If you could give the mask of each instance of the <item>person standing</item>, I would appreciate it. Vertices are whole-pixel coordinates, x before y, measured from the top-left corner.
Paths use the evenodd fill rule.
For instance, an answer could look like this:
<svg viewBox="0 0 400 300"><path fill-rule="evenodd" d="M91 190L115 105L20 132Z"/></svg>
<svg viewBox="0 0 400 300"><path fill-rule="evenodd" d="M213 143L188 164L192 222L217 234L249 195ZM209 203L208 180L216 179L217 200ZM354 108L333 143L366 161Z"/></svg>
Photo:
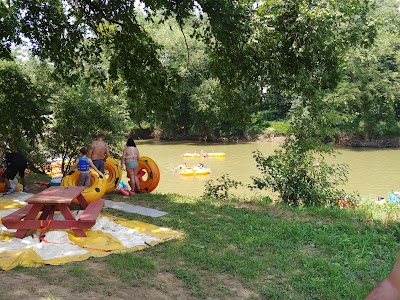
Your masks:
<svg viewBox="0 0 400 300"><path fill-rule="evenodd" d="M121 159L121 169L122 167L122 170L125 163L128 178L130 179L130 183L132 190L133 190L139 193L140 191L140 183L138 177L138 161L140 154L133 139L134 138L129 137L127 141L126 146L123 151Z"/></svg>
<svg viewBox="0 0 400 300"><path fill-rule="evenodd" d="M23 191L26 192L28 191L26 184L25 175L25 170L27 167L28 162L24 156L19 152L11 152L5 154L5 170L3 175L5 183L5 191L4 195L8 195L15 192L14 188L11 188L10 180L14 179L18 173L22 180L23 187Z"/></svg>
<svg viewBox="0 0 400 300"><path fill-rule="evenodd" d="M104 173L104 163L106 159L110 156L108 144L104 141L105 135L102 133L98 133L95 140L91 144L89 149L88 156L96 167L101 173Z"/></svg>
<svg viewBox="0 0 400 300"><path fill-rule="evenodd" d="M100 171L97 168L93 163L91 159L87 156L87 149L85 148L81 148L80 150L80 154L74 165L71 168L71 169L70 173L76 169L74 168L78 168L79 174L77 185L78 186L84 186L89 187L91 186L91 182L90 167L91 167L95 170L102 176L104 176L104 174Z"/></svg>

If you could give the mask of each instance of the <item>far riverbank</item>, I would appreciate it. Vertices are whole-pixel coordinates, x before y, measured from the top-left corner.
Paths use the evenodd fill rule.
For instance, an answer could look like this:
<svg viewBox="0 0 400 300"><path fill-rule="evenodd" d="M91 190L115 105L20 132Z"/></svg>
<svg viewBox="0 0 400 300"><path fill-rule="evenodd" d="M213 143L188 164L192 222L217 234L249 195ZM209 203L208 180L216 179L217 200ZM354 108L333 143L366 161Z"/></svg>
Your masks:
<svg viewBox="0 0 400 300"><path fill-rule="evenodd" d="M172 136L162 134L161 132L146 129L142 130L136 130L130 134L136 139L152 139L164 141L183 141L206 142L226 143L235 142L270 142L283 143L285 139L285 135L280 133L278 135L274 130L268 129L262 134L254 135L247 135L226 137L206 136L193 136L184 134ZM341 134L336 137L335 145L339 146L348 147L377 148L400 148L400 137L375 139L371 138L367 140L353 134Z"/></svg>

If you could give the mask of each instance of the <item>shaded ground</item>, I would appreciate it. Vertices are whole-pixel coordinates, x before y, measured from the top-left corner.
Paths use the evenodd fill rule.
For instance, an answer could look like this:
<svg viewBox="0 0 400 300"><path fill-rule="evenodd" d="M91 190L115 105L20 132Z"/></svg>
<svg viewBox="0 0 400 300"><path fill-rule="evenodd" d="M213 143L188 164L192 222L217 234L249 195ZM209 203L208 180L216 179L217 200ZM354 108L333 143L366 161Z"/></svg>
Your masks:
<svg viewBox="0 0 400 300"><path fill-rule="evenodd" d="M128 299L183 300L200 299L192 295L192 291L186 289L184 283L173 274L165 270L169 266L160 262L159 271L152 276L141 277L134 280L120 280L112 270L108 264L104 262L104 258L89 259L83 262L66 264L62 266L44 266L36 268L21 268L8 271L0 271L0 294L2 300L33 299L80 299L84 300L105 299ZM259 299L252 292L246 289L236 280L225 275L212 279L218 283L212 294L216 295L208 299Z"/></svg>
<svg viewBox="0 0 400 300"><path fill-rule="evenodd" d="M86 261L69 263L61 266L52 266L48 265L29 268L17 268L7 271L0 270L0 300L35 299L80 299L84 300L105 299L143 299L166 300L217 299L230 299L234 300L245 299L260 299L258 295L242 286L238 280L226 274L222 274L210 276L206 274L200 278L200 285L207 288L207 295L193 289L193 286L185 284L185 280L190 280L190 278L178 278L168 261L159 258L155 254L155 270L151 272L145 272L134 277L125 278L116 273L116 267L108 261L109 257L101 258L92 258ZM43 184L31 183L29 187L31 193L37 193L46 188ZM160 245L146 251L163 251ZM140 256L141 251L134 254Z"/></svg>

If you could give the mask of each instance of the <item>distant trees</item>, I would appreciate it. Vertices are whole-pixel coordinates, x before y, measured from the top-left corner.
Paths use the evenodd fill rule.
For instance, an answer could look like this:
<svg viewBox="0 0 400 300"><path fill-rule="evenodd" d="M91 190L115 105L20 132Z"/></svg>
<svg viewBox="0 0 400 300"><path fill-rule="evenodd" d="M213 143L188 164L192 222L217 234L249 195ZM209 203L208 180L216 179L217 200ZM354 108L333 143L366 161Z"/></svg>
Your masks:
<svg viewBox="0 0 400 300"><path fill-rule="evenodd" d="M386 0L381 3L377 12L383 19L375 43L368 49L359 48L353 49L348 54L347 61L344 71L344 76L337 89L326 97L342 116L343 121L340 127L340 131L354 134L364 139L400 136L400 125L399 121L400 113L400 14L398 1Z"/></svg>

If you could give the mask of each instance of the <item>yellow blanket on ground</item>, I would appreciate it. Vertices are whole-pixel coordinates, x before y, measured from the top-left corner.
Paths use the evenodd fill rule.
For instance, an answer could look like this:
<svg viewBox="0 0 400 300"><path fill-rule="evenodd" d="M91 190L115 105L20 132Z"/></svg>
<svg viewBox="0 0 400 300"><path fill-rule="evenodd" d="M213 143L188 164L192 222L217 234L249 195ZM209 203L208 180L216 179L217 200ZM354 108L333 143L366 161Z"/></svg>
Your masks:
<svg viewBox="0 0 400 300"><path fill-rule="evenodd" d="M20 239L13 237L15 230L9 230L0 223L0 267L4 270L9 270L17 266L37 266L45 264L58 265L63 264L68 262L85 260L90 257L100 257L108 255L112 253L118 253L130 251L136 251L153 246L168 240L183 236L180 232L139 221L127 220L109 215L100 214L94 227L90 230L86 230L87 237L75 237L71 230L54 230L46 232L44 239L39 239L39 233L37 232L30 236ZM23 206L23 202L3 198L0 199L0 219Z"/></svg>

